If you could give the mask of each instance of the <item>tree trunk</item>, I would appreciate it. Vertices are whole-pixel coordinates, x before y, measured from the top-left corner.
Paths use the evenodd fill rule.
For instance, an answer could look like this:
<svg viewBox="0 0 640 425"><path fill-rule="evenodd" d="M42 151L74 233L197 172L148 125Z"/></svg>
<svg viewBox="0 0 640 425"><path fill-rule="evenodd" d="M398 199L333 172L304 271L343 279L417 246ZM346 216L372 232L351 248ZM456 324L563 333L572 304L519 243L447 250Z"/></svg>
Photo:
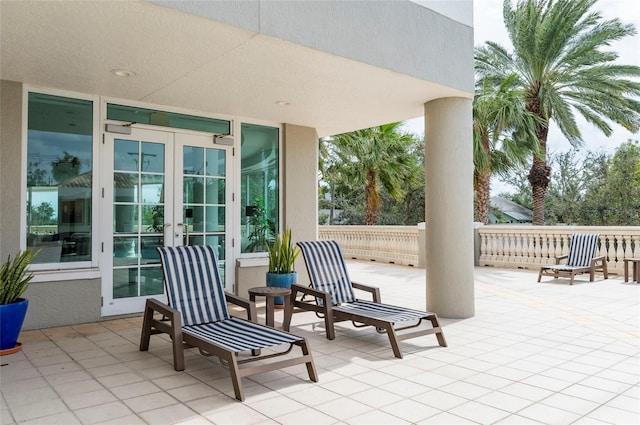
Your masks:
<svg viewBox="0 0 640 425"><path fill-rule="evenodd" d="M544 225L545 194L550 180L550 168L547 164L546 151L546 146L548 131L549 118L543 113L540 102L540 88L541 84L537 83L527 95L527 102L526 109L540 118L541 122L536 122L536 136L540 150L539 156L534 154L533 159L532 166L529 173L528 178L532 188L533 214L533 225Z"/></svg>
<svg viewBox="0 0 640 425"><path fill-rule="evenodd" d="M532 188L533 214L533 225L544 225L545 197L550 178L550 168L547 164L546 155L546 146L548 131L548 121L544 124L536 124L536 133L540 149L540 156L534 155L532 165L528 177L530 183Z"/></svg>
<svg viewBox="0 0 640 425"><path fill-rule="evenodd" d="M477 172L476 188L475 211L475 220L484 224L489 224L490 198L490 183L491 171L484 171L482 172Z"/></svg>
<svg viewBox="0 0 640 425"><path fill-rule="evenodd" d="M364 225L375 225L377 221L377 217L379 206L379 193L376 180L376 173L372 170L368 170L367 175L367 181L365 189L365 210Z"/></svg>

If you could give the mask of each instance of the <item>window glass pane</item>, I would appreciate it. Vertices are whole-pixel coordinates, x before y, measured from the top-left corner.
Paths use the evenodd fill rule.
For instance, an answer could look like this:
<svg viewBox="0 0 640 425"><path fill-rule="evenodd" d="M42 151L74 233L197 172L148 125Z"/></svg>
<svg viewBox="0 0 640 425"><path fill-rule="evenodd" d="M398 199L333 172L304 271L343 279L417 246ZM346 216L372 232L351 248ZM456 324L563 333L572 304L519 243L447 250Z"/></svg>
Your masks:
<svg viewBox="0 0 640 425"><path fill-rule="evenodd" d="M114 202L119 202L134 203L138 201L138 174L122 173L114 173Z"/></svg>
<svg viewBox="0 0 640 425"><path fill-rule="evenodd" d="M123 266L138 265L138 250L137 237L114 237L114 255L113 262L114 266Z"/></svg>
<svg viewBox="0 0 640 425"><path fill-rule="evenodd" d="M195 203L200 204L204 203L204 195L203 178L193 177L183 177L183 202L186 204L193 204Z"/></svg>
<svg viewBox="0 0 640 425"><path fill-rule="evenodd" d="M158 143L142 142L141 165L141 171L146 172L150 172L163 173L165 160L164 157L164 145Z"/></svg>
<svg viewBox="0 0 640 425"><path fill-rule="evenodd" d="M139 155L139 143L135 141L116 139L114 142L114 170L123 171L139 171L138 167L139 163L138 159Z"/></svg>
<svg viewBox="0 0 640 425"><path fill-rule="evenodd" d="M206 206L206 232L225 232L225 207L210 206Z"/></svg>
<svg viewBox="0 0 640 425"><path fill-rule="evenodd" d="M141 203L162 203L163 201L164 175L159 175L141 174Z"/></svg>
<svg viewBox="0 0 640 425"><path fill-rule="evenodd" d="M121 298L134 297L138 295L138 267L134 268L119 268L113 270L113 298L116 299Z"/></svg>
<svg viewBox="0 0 640 425"><path fill-rule="evenodd" d="M107 118L120 121L131 122L161 126L194 130L222 134L230 134L230 121L216 119L162 111L121 105L113 104L107 104Z"/></svg>
<svg viewBox="0 0 640 425"><path fill-rule="evenodd" d="M93 144L93 102L89 101L29 92L28 101L27 167L27 247L34 249L42 248L41 253L34 259L34 263L50 263L91 261L92 221L91 211Z"/></svg>
<svg viewBox="0 0 640 425"><path fill-rule="evenodd" d="M204 159L204 149L195 147L185 147L183 151L183 173L191 175L203 175L205 166Z"/></svg>
<svg viewBox="0 0 640 425"><path fill-rule="evenodd" d="M206 200L207 204L225 204L225 179L218 179L206 178Z"/></svg>
<svg viewBox="0 0 640 425"><path fill-rule="evenodd" d="M241 252L266 252L265 242L273 239L275 234L278 230L279 206L279 154L278 149L279 129L271 127L242 123L241 128L241 225Z"/></svg>
<svg viewBox="0 0 640 425"><path fill-rule="evenodd" d="M157 295L163 293L163 278L162 271L160 267L146 267L140 269L140 296L151 295Z"/></svg>
<svg viewBox="0 0 640 425"><path fill-rule="evenodd" d="M136 205L114 205L114 233L137 233L138 227L138 209Z"/></svg>
<svg viewBox="0 0 640 425"><path fill-rule="evenodd" d="M206 175L213 176L224 177L226 169L225 158L225 152L221 150L217 149L207 149L206 170Z"/></svg>

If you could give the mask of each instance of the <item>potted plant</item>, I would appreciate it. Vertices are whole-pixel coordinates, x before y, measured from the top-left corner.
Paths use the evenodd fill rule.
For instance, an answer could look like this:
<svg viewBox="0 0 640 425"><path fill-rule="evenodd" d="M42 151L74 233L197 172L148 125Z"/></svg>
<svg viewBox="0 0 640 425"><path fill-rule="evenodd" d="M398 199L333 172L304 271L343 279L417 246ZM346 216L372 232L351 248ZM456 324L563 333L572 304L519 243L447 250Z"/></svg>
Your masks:
<svg viewBox="0 0 640 425"><path fill-rule="evenodd" d="M19 351L22 345L16 342L26 315L28 300L21 297L27 288L29 283L33 277L32 273L26 270L27 267L39 252L39 250L35 252L28 249L17 254L12 260L10 255L7 260L0 268L0 355L9 354Z"/></svg>
<svg viewBox="0 0 640 425"><path fill-rule="evenodd" d="M269 261L269 269L266 276L266 280L267 286L291 288L292 283L297 283L297 273L295 270L295 261L300 253L300 249L291 242L291 229L287 229L278 235L272 243L267 243L267 249ZM276 308L282 308L285 300L280 296L275 298L275 302Z"/></svg>

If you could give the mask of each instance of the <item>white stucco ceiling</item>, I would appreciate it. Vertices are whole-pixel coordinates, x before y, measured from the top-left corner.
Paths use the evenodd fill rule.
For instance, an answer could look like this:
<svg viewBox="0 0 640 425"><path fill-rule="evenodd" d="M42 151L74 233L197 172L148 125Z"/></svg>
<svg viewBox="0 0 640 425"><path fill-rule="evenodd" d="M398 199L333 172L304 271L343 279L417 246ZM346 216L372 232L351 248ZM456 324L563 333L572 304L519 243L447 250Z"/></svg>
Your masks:
<svg viewBox="0 0 640 425"><path fill-rule="evenodd" d="M209 20L141 1L70 1L62 2L22 1L0 1L0 78L34 85L182 108L188 110L315 127L320 137L423 115L423 104L429 100L446 96L468 96L463 93L418 79ZM110 70L119 68L133 70L137 76L129 78L115 77ZM290 101L290 106L277 106L276 101Z"/></svg>

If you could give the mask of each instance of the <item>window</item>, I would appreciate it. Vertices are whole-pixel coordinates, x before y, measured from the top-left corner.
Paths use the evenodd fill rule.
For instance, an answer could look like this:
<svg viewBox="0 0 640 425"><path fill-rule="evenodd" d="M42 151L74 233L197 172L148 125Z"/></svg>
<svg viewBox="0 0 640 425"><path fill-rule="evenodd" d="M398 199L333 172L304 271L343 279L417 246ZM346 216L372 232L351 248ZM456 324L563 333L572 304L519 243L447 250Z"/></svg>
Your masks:
<svg viewBox="0 0 640 425"><path fill-rule="evenodd" d="M107 118L113 120L146 124L214 133L225 134L230 134L230 121L163 111L113 104L107 104Z"/></svg>
<svg viewBox="0 0 640 425"><path fill-rule="evenodd" d="M241 127L241 224L241 253L266 252L266 242L271 241L279 229L279 128L243 123Z"/></svg>
<svg viewBox="0 0 640 425"><path fill-rule="evenodd" d="M92 242L92 187L93 105L92 101L29 92L28 99L27 169L27 200L26 235L28 248L42 250L33 263L52 263L90 261Z"/></svg>

